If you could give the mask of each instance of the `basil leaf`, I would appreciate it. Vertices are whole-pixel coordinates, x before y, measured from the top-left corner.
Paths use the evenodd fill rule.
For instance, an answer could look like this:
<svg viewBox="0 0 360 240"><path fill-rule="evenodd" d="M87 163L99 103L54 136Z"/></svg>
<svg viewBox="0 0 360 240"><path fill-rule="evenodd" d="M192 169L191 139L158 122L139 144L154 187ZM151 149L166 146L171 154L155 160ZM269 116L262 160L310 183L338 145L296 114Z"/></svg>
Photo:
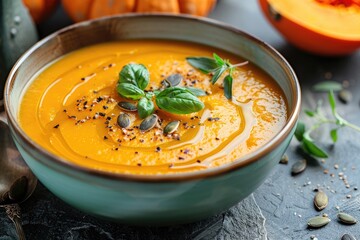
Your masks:
<svg viewBox="0 0 360 240"><path fill-rule="evenodd" d="M130 83L119 83L117 87L117 92L123 97L135 100L139 99L145 95L144 91L140 89L136 86Z"/></svg>
<svg viewBox="0 0 360 240"><path fill-rule="evenodd" d="M154 105L152 101L145 97L144 97L140 99L137 105L138 113L141 119L143 119L150 115L154 112Z"/></svg>
<svg viewBox="0 0 360 240"><path fill-rule="evenodd" d="M335 91L339 91L343 89L342 85L340 83L333 81L324 81L319 83L318 83L313 86L313 90L320 92Z"/></svg>
<svg viewBox="0 0 360 240"><path fill-rule="evenodd" d="M330 135L333 142L336 143L338 138L337 131L339 129L333 129L330 131Z"/></svg>
<svg viewBox="0 0 360 240"><path fill-rule="evenodd" d="M221 65L225 65L225 61L219 56L215 53L213 53L213 57L217 63L217 64L221 66Z"/></svg>
<svg viewBox="0 0 360 240"><path fill-rule="evenodd" d="M189 90L185 88L181 87L170 87L160 92L156 97L156 103L159 108L171 113L178 114L186 114L199 111L204 108L204 104Z"/></svg>
<svg viewBox="0 0 360 240"><path fill-rule="evenodd" d="M193 87L187 87L189 86L185 87L187 89L194 95L198 97L201 96L205 96L207 95L205 91L201 89Z"/></svg>
<svg viewBox="0 0 360 240"><path fill-rule="evenodd" d="M153 90L154 95L157 96L161 91L162 90Z"/></svg>
<svg viewBox="0 0 360 240"><path fill-rule="evenodd" d="M120 73L119 79L119 83L130 83L136 86L142 90L144 90L147 86L149 82L150 76L148 71L146 67L142 64L126 64L122 69Z"/></svg>
<svg viewBox="0 0 360 240"><path fill-rule="evenodd" d="M305 129L305 124L301 122L298 122L296 129L294 134L297 139L297 140L301 142L303 138L303 134L305 133L306 127Z"/></svg>
<svg viewBox="0 0 360 240"><path fill-rule="evenodd" d="M219 66L217 62L214 59L206 57L187 57L186 59L189 64L195 68L207 74L212 72L216 70Z"/></svg>
<svg viewBox="0 0 360 240"><path fill-rule="evenodd" d="M228 75L224 78L223 82L224 86L224 94L227 99L231 100L232 98L232 88L233 78L229 75Z"/></svg>
<svg viewBox="0 0 360 240"><path fill-rule="evenodd" d="M303 144L303 149L308 153L316 157L323 158L328 158L328 154L314 143L314 142L309 140L305 138L304 138L302 142Z"/></svg>
<svg viewBox="0 0 360 240"><path fill-rule="evenodd" d="M216 69L213 76L211 80L212 84L215 84L216 82L220 77L227 69L228 68L224 65L220 67L221 68Z"/></svg>

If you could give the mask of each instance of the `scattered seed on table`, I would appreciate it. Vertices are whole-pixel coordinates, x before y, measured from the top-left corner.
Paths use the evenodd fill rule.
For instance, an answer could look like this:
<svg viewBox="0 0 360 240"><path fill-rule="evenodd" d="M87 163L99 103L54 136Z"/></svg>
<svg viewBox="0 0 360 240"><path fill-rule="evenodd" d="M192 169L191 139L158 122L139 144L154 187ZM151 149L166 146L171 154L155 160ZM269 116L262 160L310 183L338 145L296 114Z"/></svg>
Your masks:
<svg viewBox="0 0 360 240"><path fill-rule="evenodd" d="M353 236L349 234L344 234L341 239L342 240L355 240L357 239Z"/></svg>
<svg viewBox="0 0 360 240"><path fill-rule="evenodd" d="M284 164L288 164L289 157L288 159L288 157L285 153L280 160L280 162L278 163Z"/></svg>
<svg viewBox="0 0 360 240"><path fill-rule="evenodd" d="M352 99L352 93L349 91L344 89L342 90L338 93L338 97L340 101L346 104L347 103L351 101Z"/></svg>
<svg viewBox="0 0 360 240"><path fill-rule="evenodd" d="M301 159L303 160L299 160L295 163L293 165L291 169L292 176L293 175L294 175L298 174L302 172L306 169L307 163L305 159Z"/></svg>
<svg viewBox="0 0 360 240"><path fill-rule="evenodd" d="M308 226L312 228L320 228L328 224L331 220L327 217L319 216L318 216L311 218L308 222Z"/></svg>
<svg viewBox="0 0 360 240"><path fill-rule="evenodd" d="M339 220L343 223L351 225L351 224L355 224L357 223L357 219L354 217L348 214L341 212L337 214L337 216Z"/></svg>
<svg viewBox="0 0 360 240"><path fill-rule="evenodd" d="M317 192L317 193L314 198L314 204L315 208L319 211L323 210L328 204L328 197L325 192L321 191Z"/></svg>

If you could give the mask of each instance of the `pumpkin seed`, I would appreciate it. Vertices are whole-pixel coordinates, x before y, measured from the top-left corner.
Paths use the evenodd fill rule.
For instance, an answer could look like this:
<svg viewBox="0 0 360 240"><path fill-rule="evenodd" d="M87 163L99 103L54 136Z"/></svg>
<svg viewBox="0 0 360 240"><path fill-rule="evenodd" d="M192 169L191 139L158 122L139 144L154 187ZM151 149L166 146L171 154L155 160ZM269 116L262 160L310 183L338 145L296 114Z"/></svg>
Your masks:
<svg viewBox="0 0 360 240"><path fill-rule="evenodd" d="M150 130L155 127L157 123L159 118L158 117L156 114L153 114L149 116L144 119L141 123L139 127L141 131L145 132L146 131Z"/></svg>
<svg viewBox="0 0 360 240"><path fill-rule="evenodd" d="M130 116L126 113L122 113L118 116L117 121L118 125L122 128L128 128L130 126L131 122Z"/></svg>
<svg viewBox="0 0 360 240"><path fill-rule="evenodd" d="M344 234L341 239L342 240L355 240L357 239L353 236L349 234Z"/></svg>
<svg viewBox="0 0 360 240"><path fill-rule="evenodd" d="M123 110L128 111L137 111L137 108L135 104L128 102L118 102L118 106Z"/></svg>
<svg viewBox="0 0 360 240"><path fill-rule="evenodd" d="M314 200L314 202L315 208L319 211L323 210L328 204L328 197L325 192L320 191L315 195Z"/></svg>
<svg viewBox="0 0 360 240"><path fill-rule="evenodd" d="M178 129L180 123L181 122L177 120L175 121L169 122L165 127L163 131L165 135L166 134L170 134L174 132Z"/></svg>
<svg viewBox="0 0 360 240"><path fill-rule="evenodd" d="M338 216L338 218L342 223L349 224L353 224L357 223L357 219L354 217L348 214L340 212L337 216Z"/></svg>
<svg viewBox="0 0 360 240"><path fill-rule="evenodd" d="M271 17L276 21L280 21L282 17L281 14L276 11L273 6L269 4L268 6L268 10Z"/></svg>
<svg viewBox="0 0 360 240"><path fill-rule="evenodd" d="M307 163L305 159L301 159L303 160L299 160L294 164L293 165L291 169L292 176L293 175L295 175L300 173L304 171L307 165Z"/></svg>
<svg viewBox="0 0 360 240"><path fill-rule="evenodd" d="M289 157L288 159L288 157L285 153L280 160L279 163L284 164L288 164Z"/></svg>
<svg viewBox="0 0 360 240"><path fill-rule="evenodd" d="M319 228L324 226L328 224L331 220L327 217L319 216L318 216L311 218L308 222L308 226L312 228Z"/></svg>
<svg viewBox="0 0 360 240"><path fill-rule="evenodd" d="M180 84L183 78L184 77L180 74L172 74L167 77L166 77L162 83L164 85L167 87L176 86Z"/></svg>
<svg viewBox="0 0 360 240"><path fill-rule="evenodd" d="M349 91L344 89L342 90L338 93L338 96L339 100L346 104L347 103L351 101L352 99L352 93Z"/></svg>

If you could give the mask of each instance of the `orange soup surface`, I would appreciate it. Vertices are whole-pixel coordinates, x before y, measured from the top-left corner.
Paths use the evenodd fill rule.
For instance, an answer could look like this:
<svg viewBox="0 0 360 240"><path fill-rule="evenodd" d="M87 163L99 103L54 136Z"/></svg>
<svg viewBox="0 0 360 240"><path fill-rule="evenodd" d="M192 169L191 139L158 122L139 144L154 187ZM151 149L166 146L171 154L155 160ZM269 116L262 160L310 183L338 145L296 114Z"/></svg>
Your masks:
<svg viewBox="0 0 360 240"><path fill-rule="evenodd" d="M115 173L138 174L170 174L208 169L232 162L264 145L282 129L287 119L287 105L282 91L273 79L251 63L237 68L233 73L233 100L228 100L224 95L223 79L229 72L224 73L215 84L211 84L211 75L198 71L186 61L186 57L193 56L211 57L215 53L234 64L245 61L238 57L223 51L206 46L184 42L156 40L137 40L105 43L91 46L70 53L50 64L32 80L24 93L19 113L19 120L22 128L34 141L52 153L74 164L88 168ZM155 113L159 118L158 124L150 130L145 132L138 130L142 121L137 112L125 111L118 106L118 102L124 101L136 104L138 102L121 97L117 92L116 88L122 68L129 63L143 64L150 72L150 82L146 90L158 89L162 87L162 82L167 76L177 73L184 77L179 86L190 86L202 89L207 95L198 97L205 105L201 111L189 114L171 114L155 106ZM119 126L116 120L121 113L128 113L132 124L126 129ZM169 122L179 120L180 124L176 131L170 134L164 134L163 129Z"/></svg>

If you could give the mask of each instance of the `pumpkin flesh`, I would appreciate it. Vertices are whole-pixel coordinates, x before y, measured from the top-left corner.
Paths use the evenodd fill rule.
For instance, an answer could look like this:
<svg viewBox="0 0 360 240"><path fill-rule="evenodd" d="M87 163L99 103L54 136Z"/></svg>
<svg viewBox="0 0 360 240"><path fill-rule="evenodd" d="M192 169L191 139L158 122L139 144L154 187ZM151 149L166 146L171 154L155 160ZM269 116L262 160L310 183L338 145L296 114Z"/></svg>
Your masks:
<svg viewBox="0 0 360 240"><path fill-rule="evenodd" d="M303 0L299 1L289 0L259 0L262 10L268 19L279 32L283 34L285 38L298 47L309 52L324 55L342 55L351 53L360 47L360 8L357 2L350 4L343 3L338 0L335 2L331 0Z"/></svg>

